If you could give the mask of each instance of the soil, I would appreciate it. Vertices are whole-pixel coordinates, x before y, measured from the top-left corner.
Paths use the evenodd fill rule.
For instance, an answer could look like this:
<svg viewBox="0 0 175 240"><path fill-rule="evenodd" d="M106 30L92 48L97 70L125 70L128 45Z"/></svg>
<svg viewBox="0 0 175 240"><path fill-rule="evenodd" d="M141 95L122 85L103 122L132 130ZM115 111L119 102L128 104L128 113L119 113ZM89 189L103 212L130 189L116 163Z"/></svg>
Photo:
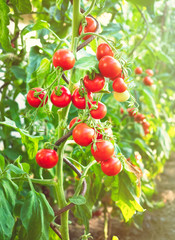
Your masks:
<svg viewBox="0 0 175 240"><path fill-rule="evenodd" d="M164 172L156 178L158 195L154 198L159 201L163 201L165 203L164 207L154 210L145 212L143 222L142 229L139 229L134 226L128 226L124 223L119 221L119 219L115 218L109 220L108 225L108 240L112 240L112 236L117 236L121 240L175 240L175 152L167 162L166 161ZM105 240L104 233L104 219L102 215L98 217L93 217L90 222L90 232L92 235L94 240ZM78 240L84 231L82 227L75 223L71 230L71 240Z"/></svg>

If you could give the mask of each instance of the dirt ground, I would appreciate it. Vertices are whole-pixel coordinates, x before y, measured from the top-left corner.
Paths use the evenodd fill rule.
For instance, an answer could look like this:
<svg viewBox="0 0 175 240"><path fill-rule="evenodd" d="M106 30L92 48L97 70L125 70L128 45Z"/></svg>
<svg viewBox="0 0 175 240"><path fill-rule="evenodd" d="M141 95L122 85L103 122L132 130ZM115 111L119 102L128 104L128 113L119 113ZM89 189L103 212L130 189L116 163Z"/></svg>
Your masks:
<svg viewBox="0 0 175 240"><path fill-rule="evenodd" d="M112 236L118 236L119 240L175 240L175 152L171 157L166 163L164 173L157 177L157 186L158 194L156 197L159 201L162 200L165 204L165 206L156 210L150 212L146 211L144 218L142 230L140 230L133 226L131 227L125 225L127 224L122 223L117 219L111 219L108 223L108 240L112 240ZM99 217L94 217L90 222L90 231L92 235L94 240L105 240L104 233L104 221L103 216ZM81 226L75 225L71 230L71 240L78 240L82 233L83 235L83 230Z"/></svg>

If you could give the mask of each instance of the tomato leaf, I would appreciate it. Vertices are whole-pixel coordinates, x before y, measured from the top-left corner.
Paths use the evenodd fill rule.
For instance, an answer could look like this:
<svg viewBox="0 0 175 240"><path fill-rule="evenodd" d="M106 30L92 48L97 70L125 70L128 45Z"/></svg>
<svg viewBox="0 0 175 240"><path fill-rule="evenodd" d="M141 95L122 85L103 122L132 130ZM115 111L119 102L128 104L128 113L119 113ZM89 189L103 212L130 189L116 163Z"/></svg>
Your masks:
<svg viewBox="0 0 175 240"><path fill-rule="evenodd" d="M38 67L37 71L36 75L37 73L37 78L39 86L41 86L42 87L45 81L46 75L47 77L50 71L50 62L47 58L43 58L41 61L39 68Z"/></svg>
<svg viewBox="0 0 175 240"><path fill-rule="evenodd" d="M14 128L14 129L20 133L22 139L22 143L25 144L26 148L29 158L29 159L33 159L34 158L36 154L38 149L38 145L39 141L43 139L43 137L41 136L33 136L29 134L26 130L21 129L16 126L15 122L5 117L5 121L4 122L0 122L0 124Z"/></svg>
<svg viewBox="0 0 175 240"><path fill-rule="evenodd" d="M1 172L4 168L5 164L5 160L3 156L3 155L0 154L0 170Z"/></svg>
<svg viewBox="0 0 175 240"><path fill-rule="evenodd" d="M72 80L75 84L77 82L87 74L90 75L92 72L99 73L98 64L98 60L97 62L96 56L92 55L84 57L83 57L76 61L76 62L73 69L74 74L73 75Z"/></svg>
<svg viewBox="0 0 175 240"><path fill-rule="evenodd" d="M89 232L89 219L91 219L92 215L92 213L90 209L89 209L87 205L83 204L85 205L76 205L75 208L75 213L76 217L77 217L82 220L82 221L85 226L86 231Z"/></svg>
<svg viewBox="0 0 175 240"><path fill-rule="evenodd" d="M69 197L69 201L77 205L82 205L86 203L86 198L84 196L80 195L78 196L74 196L70 198Z"/></svg>
<svg viewBox="0 0 175 240"><path fill-rule="evenodd" d="M9 35L9 31L7 26L9 25L9 9L8 5L7 5L5 0L0 0L0 27L1 31L0 38L0 42L3 48L7 51L12 51L13 53L13 48L11 46Z"/></svg>
<svg viewBox="0 0 175 240"><path fill-rule="evenodd" d="M133 173L129 172L125 169L121 172L121 173L114 177L115 181L113 181L112 186L112 197L111 195L112 200L116 202L116 204L120 209L126 222L130 220L135 213L136 211L143 212L144 210L140 204L138 196L140 189L138 185L137 184L137 178Z"/></svg>
<svg viewBox="0 0 175 240"><path fill-rule="evenodd" d="M27 194L27 196L23 205L21 209L20 217L23 225L28 235L28 239L38 240L47 239L48 239L49 229L50 223L53 219L54 218L54 214L53 210L46 199L44 194L31 191Z"/></svg>
<svg viewBox="0 0 175 240"><path fill-rule="evenodd" d="M13 227L15 223L15 220L13 216L13 212L16 200L16 195L18 188L18 186L8 178L1 178L0 185L0 236L1 240L10 240L11 238Z"/></svg>
<svg viewBox="0 0 175 240"><path fill-rule="evenodd" d="M31 0L11 0L12 4L16 7L18 7L16 8L20 11L18 12L25 13L30 13L32 8L30 1Z"/></svg>

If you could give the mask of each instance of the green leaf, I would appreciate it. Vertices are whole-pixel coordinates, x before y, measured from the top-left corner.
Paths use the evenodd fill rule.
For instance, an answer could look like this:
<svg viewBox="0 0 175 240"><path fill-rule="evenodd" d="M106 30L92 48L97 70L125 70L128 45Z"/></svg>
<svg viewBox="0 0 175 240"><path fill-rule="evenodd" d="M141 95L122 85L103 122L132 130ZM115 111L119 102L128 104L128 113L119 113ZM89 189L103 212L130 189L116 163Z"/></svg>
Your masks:
<svg viewBox="0 0 175 240"><path fill-rule="evenodd" d="M133 2L131 3L137 4L142 6L146 6L147 7L154 4L155 0L145 0L147 1L143 0L126 0L129 2Z"/></svg>
<svg viewBox="0 0 175 240"><path fill-rule="evenodd" d="M1 178L0 181L0 239L3 240L10 240L15 222L13 215L13 210L15 205L16 199L16 194L18 189L17 185L7 178Z"/></svg>
<svg viewBox="0 0 175 240"><path fill-rule="evenodd" d="M10 69L12 73L13 73L16 78L17 79L21 79L25 81L26 79L26 73L24 69L18 66L13 65Z"/></svg>
<svg viewBox="0 0 175 240"><path fill-rule="evenodd" d="M141 148L139 149L143 149L141 150L146 153L153 161L155 161L154 156L152 149L148 147L146 143L141 139L140 138L136 138L134 141L135 144Z"/></svg>
<svg viewBox="0 0 175 240"><path fill-rule="evenodd" d="M48 240L50 222L52 221L54 217L54 213L52 208L51 207L43 194L31 191L27 194L27 196L23 205L21 209L20 217L23 225L27 232L28 236L27 240L33 239L34 240Z"/></svg>
<svg viewBox="0 0 175 240"><path fill-rule="evenodd" d="M159 115L158 110L157 110L155 101L150 90L146 88L142 88L141 91L142 96L143 96L146 103L153 112L154 115L158 118Z"/></svg>
<svg viewBox="0 0 175 240"><path fill-rule="evenodd" d="M37 76L38 84L39 86L43 86L43 85L45 81L45 79L48 75L50 71L50 62L47 58L43 58L41 61L39 68L37 70Z"/></svg>
<svg viewBox="0 0 175 240"><path fill-rule="evenodd" d="M13 53L13 48L11 46L9 34L9 31L7 26L9 25L9 9L8 5L7 5L5 0L0 0L0 27L1 31L0 38L0 42L3 48L7 51L12 51Z"/></svg>
<svg viewBox="0 0 175 240"><path fill-rule="evenodd" d="M159 50L158 52L157 50L156 56L162 61L169 64L169 63L173 65L174 63L173 59L161 50Z"/></svg>
<svg viewBox="0 0 175 240"><path fill-rule="evenodd" d="M47 21L42 20L38 21L35 25L34 23L32 30L39 30L44 28L48 29L50 26L50 25Z"/></svg>
<svg viewBox="0 0 175 240"><path fill-rule="evenodd" d="M4 157L0 154L0 170L3 170L5 165L5 161Z"/></svg>
<svg viewBox="0 0 175 240"><path fill-rule="evenodd" d="M31 0L11 0L12 4L16 7L18 8L19 12L24 13L30 13L32 8L30 1Z"/></svg>
<svg viewBox="0 0 175 240"><path fill-rule="evenodd" d="M82 220L82 221L85 226L86 231L89 232L89 220L91 219L92 215L91 211L90 210L87 205L76 205L75 208L75 213L76 217L77 217Z"/></svg>
<svg viewBox="0 0 175 240"><path fill-rule="evenodd" d="M96 37L94 40L90 42L90 46L92 50L96 53L98 44L97 41Z"/></svg>
<svg viewBox="0 0 175 240"><path fill-rule="evenodd" d="M144 210L140 204L139 201L138 194L140 191L140 190L137 184L137 179L135 175L133 173L129 172L125 169L124 171L119 174L120 175L115 176L115 180L112 184L112 197L111 195L112 200L116 202L116 204L120 209L126 222L130 220L135 213L136 211L143 212Z"/></svg>
<svg viewBox="0 0 175 240"><path fill-rule="evenodd" d="M97 7L99 8L103 8L105 4L105 1L107 0L97 0L96 3Z"/></svg>
<svg viewBox="0 0 175 240"><path fill-rule="evenodd" d="M159 127L157 127L156 136L157 134L158 140L161 146L166 158L169 158L169 154L171 149L171 141L169 136L167 132L163 129Z"/></svg>
<svg viewBox="0 0 175 240"><path fill-rule="evenodd" d="M41 136L33 136L29 135L29 133L25 130L23 130L19 128L18 129L14 121L11 120L5 117L5 121L4 122L0 122L0 124L2 124L6 126L12 127L13 128L20 133L22 140L22 144L23 142L25 146L29 157L29 159L33 159L35 156L38 150L38 145L39 141L43 139L43 137Z"/></svg>
<svg viewBox="0 0 175 240"><path fill-rule="evenodd" d="M75 64L73 70L73 74L74 72L72 80L75 84L77 82L87 74L91 74L92 72L99 73L98 64L98 60L97 62L96 56L92 55L90 55L87 57L88 56L80 58Z"/></svg>
<svg viewBox="0 0 175 240"><path fill-rule="evenodd" d="M8 172L12 172L18 175L25 174L25 172L24 171L13 164L9 164L6 169Z"/></svg>
<svg viewBox="0 0 175 240"><path fill-rule="evenodd" d="M82 205L86 203L86 198L84 196L80 195L78 196L74 196L70 198L69 197L69 201L75 204L76 205Z"/></svg>

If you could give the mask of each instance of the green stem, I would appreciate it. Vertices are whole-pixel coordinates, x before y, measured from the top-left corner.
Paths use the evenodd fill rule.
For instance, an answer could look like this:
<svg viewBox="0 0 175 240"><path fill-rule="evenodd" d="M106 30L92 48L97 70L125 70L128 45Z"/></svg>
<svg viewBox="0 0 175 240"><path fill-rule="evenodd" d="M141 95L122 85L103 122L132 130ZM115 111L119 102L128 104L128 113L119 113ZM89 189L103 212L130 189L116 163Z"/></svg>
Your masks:
<svg viewBox="0 0 175 240"><path fill-rule="evenodd" d="M91 4L89 8L86 12L82 13L84 14L82 15L86 17L89 13L90 14L93 9L94 9L96 2L96 0L93 0L91 3Z"/></svg>
<svg viewBox="0 0 175 240"><path fill-rule="evenodd" d="M51 179L34 179L30 178L31 182L38 184L45 185L55 185L55 181ZM11 179L14 181L23 180L25 181L28 181L28 178L26 177L15 177Z"/></svg>
<svg viewBox="0 0 175 240"><path fill-rule="evenodd" d="M90 163L86 166L80 179L77 187L75 191L75 192L74 196L78 196L81 189L82 185L84 179L87 174L87 173L91 166L95 164L96 163L97 163L95 159L94 161Z"/></svg>

